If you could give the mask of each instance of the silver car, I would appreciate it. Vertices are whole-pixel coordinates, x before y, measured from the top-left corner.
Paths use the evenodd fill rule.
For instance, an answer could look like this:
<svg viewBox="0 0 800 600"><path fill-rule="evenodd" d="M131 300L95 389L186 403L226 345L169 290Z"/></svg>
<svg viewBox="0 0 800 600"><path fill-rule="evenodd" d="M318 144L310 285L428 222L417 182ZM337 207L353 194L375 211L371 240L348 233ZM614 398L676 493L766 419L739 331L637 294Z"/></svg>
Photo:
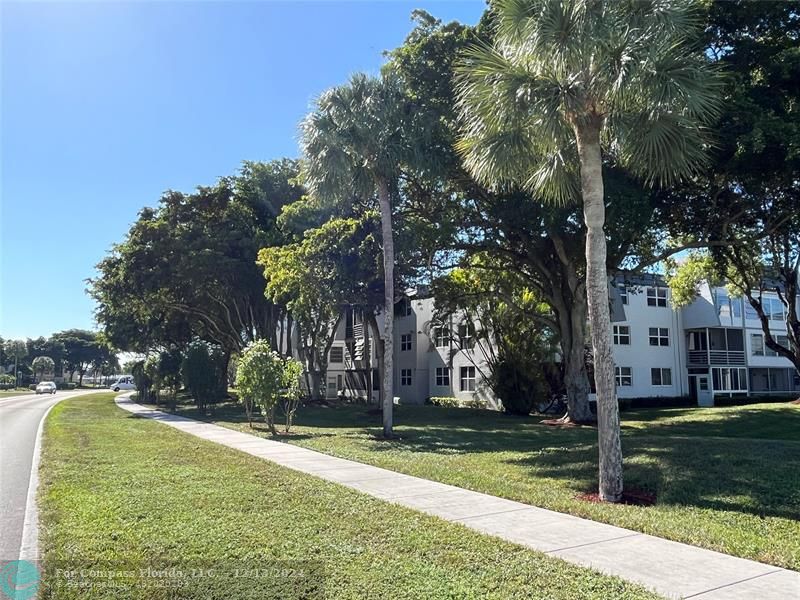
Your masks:
<svg viewBox="0 0 800 600"><path fill-rule="evenodd" d="M41 382L36 386L35 393L37 394L46 393L55 394L57 390L57 387L55 383L50 381L45 382Z"/></svg>

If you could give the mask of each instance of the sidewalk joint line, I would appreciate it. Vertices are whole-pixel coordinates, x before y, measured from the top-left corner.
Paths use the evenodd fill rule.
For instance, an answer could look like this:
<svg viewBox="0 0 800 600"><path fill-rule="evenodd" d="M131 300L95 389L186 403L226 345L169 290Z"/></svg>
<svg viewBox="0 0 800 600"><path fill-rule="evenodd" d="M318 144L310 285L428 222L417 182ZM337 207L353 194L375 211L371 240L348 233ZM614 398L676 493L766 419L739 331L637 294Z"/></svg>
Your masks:
<svg viewBox="0 0 800 600"><path fill-rule="evenodd" d="M460 522L471 519L475 519L484 517L497 515L526 510L538 507L530 506L525 506L525 507L487 513L456 519L453 520Z"/></svg>
<svg viewBox="0 0 800 600"><path fill-rule="evenodd" d="M643 534L636 532L628 534L619 536L602 540L581 544L545 551L546 553L550 553L563 551L578 548L600 544L617 540L629 538L638 536L642 536Z"/></svg>
<svg viewBox="0 0 800 600"><path fill-rule="evenodd" d="M394 497L384 498L380 496L374 496L380 499L383 499L392 502L396 500L400 500L405 499L431 495L431 492L425 492L421 493L417 493L403 496L398 496ZM433 494L438 494L444 492L433 492ZM372 493L366 490L365 493L371 494ZM356 490L359 491L363 491L365 490ZM412 506L407 508L413 508ZM437 483L436 481L432 483Z"/></svg>
<svg viewBox="0 0 800 600"><path fill-rule="evenodd" d="M712 588L684 597L684 600L701 596L708 593L730 587L769 575L783 571L785 570L777 567L776 569L768 572L753 576L737 581Z"/></svg>

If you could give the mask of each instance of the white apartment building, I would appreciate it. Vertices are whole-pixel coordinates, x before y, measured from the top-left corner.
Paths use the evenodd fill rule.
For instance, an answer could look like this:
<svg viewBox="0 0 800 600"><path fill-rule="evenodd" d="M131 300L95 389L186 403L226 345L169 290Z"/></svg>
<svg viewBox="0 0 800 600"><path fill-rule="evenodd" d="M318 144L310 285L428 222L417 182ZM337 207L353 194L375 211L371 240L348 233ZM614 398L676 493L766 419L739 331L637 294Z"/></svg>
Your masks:
<svg viewBox="0 0 800 600"><path fill-rule="evenodd" d="M669 288L659 276L645 276L618 282L612 290L612 332L617 390L619 398L691 398L702 406L712 406L715 397L743 395L787 395L800 392L800 376L788 360L777 356L765 346L761 327L754 310L743 298L731 298L723 287L703 287L691 305L681 309L672 308ZM498 406L482 375L487 373L484 349L476 345L473 332L465 322L454 318L448 324L434 324L434 298L411 295L398 304L395 311L394 340L394 393L401 403L422 403L430 397L449 396L465 401L480 400ZM328 396L368 397L366 387L371 387L370 398L377 400L380 388L377 355L364 328L363 319L358 309L347 309L329 356L327 379ZM786 337L783 307L776 296L765 295L773 336Z"/></svg>
<svg viewBox="0 0 800 600"><path fill-rule="evenodd" d="M433 323L434 301L429 297L418 297L411 295L395 306L393 378L394 395L402 403L423 403L430 397L455 397L463 401L481 400L491 406L498 405L485 383L486 363L483 352L469 324L455 318L446 323ZM327 395L366 398L367 382L371 380L370 399L377 401L380 394L377 351L365 328L363 316L357 308L346 309L329 355L327 378ZM378 314L378 326L382 328L382 317Z"/></svg>

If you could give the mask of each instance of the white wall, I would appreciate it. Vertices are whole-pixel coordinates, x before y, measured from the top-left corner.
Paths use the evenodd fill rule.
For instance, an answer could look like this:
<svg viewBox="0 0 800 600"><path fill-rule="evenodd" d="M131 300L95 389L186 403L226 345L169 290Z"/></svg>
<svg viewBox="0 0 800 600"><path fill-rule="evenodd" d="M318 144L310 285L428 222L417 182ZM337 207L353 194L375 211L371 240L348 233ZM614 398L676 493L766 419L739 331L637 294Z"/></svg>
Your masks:
<svg viewBox="0 0 800 600"><path fill-rule="evenodd" d="M628 326L630 330L630 345L613 345L615 365L619 367L630 367L632 371L632 386L617 386L617 395L621 398L650 397L674 397L686 394L685 370L682 359L684 342L684 337L679 313L671 308L668 295L666 307L648 306L645 286L628 292L628 304L624 306L626 321L612 323L616 326ZM651 346L649 339L649 331L651 327L668 329L669 346ZM671 385L657 386L652 384L651 368L665 368L671 371Z"/></svg>

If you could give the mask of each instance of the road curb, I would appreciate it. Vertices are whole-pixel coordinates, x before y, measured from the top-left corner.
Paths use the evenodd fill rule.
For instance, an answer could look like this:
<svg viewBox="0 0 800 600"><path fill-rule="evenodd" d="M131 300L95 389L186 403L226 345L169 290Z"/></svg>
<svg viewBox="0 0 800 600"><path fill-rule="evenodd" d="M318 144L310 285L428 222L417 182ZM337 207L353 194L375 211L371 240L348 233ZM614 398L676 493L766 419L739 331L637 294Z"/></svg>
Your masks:
<svg viewBox="0 0 800 600"><path fill-rule="evenodd" d="M41 419L37 430L36 439L32 456L31 471L28 486L20 549L19 560L37 561L39 557L38 548L38 516L37 495L39 480L38 474L40 463L41 445L44 423L52 409L59 404L60 400L47 409Z"/></svg>
<svg viewBox="0 0 800 600"><path fill-rule="evenodd" d="M52 410L63 401L80 397L86 394L76 394L78 395L61 398L47 409L39 422L32 456L31 469L26 500L25 512L20 545L19 560L35 561L39 559L38 512L37 495L39 483L39 471L44 423Z"/></svg>

